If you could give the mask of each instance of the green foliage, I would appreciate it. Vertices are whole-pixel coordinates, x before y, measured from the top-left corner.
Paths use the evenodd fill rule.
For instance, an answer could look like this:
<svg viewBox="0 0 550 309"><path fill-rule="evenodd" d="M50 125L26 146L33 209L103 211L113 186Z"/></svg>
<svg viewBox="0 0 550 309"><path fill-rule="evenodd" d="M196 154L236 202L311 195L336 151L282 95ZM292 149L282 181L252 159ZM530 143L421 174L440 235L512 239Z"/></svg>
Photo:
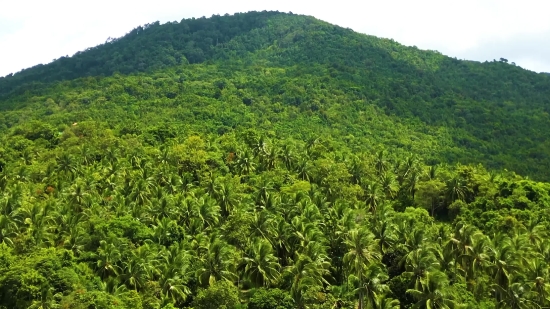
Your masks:
<svg viewBox="0 0 550 309"><path fill-rule="evenodd" d="M239 300L239 293L237 288L231 283L227 281L219 281L214 284L206 289L199 291L193 303L193 308L198 309L221 308L228 309L239 308L240 303Z"/></svg>
<svg viewBox="0 0 550 309"><path fill-rule="evenodd" d="M459 61L385 40L359 34L303 16L266 12L190 20L138 28L123 38L92 49L0 80L0 308L291 308L410 308L414 307L529 308L549 307L550 185L500 169L504 167L537 179L548 179L548 115L548 78L501 62L483 64Z"/></svg>
<svg viewBox="0 0 550 309"><path fill-rule="evenodd" d="M505 168L548 181L547 175L539 171L550 167L548 130L538 130L550 126L549 110L550 78L501 61L480 63L453 59L436 52L403 46L393 41L360 34L304 16L274 12L251 12L242 14L183 20L164 24L155 23L134 29L125 36L67 58L25 70L12 76L0 78L0 108L8 110L40 106L40 121L44 115L56 119L55 123L93 119L111 119L111 125L120 125L123 132L136 132L128 123L145 116L163 115L163 121L178 122L221 134L243 125L250 127L265 126L272 130L298 133L307 138L315 132L329 132L337 138L348 138L355 145L385 145L409 150L435 162L482 163L493 169ZM146 130L149 143L162 142L177 133L157 118ZM7 128L30 118L16 114L4 116ZM32 138L43 136L52 143L49 128L23 133ZM78 111L80 105L95 110L90 113ZM112 112L115 105L119 111L114 118Z"/></svg>
<svg viewBox="0 0 550 309"><path fill-rule="evenodd" d="M141 301L139 297L135 291L130 291L117 297L101 291L86 291L78 290L64 298L61 302L61 307L71 309L84 309L88 308L107 309L128 309L135 308L139 309L142 308Z"/></svg>
<svg viewBox="0 0 550 309"><path fill-rule="evenodd" d="M293 300L289 294L279 289L264 289L262 288L254 291L252 296L248 302L248 309L288 309L295 308Z"/></svg>

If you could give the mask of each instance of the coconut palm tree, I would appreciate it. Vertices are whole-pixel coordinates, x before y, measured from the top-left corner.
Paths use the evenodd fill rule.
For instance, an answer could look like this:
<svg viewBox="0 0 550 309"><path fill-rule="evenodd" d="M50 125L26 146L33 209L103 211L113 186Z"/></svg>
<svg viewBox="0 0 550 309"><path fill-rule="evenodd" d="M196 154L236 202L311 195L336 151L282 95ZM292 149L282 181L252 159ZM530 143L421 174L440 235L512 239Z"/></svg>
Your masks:
<svg viewBox="0 0 550 309"><path fill-rule="evenodd" d="M510 238L506 235L498 234L494 237L490 247L491 267L491 272L493 279L495 294L497 301L500 302L504 299L505 295L508 291L508 287L511 280L516 271L518 270L519 266L514 263L513 257L515 253L513 251Z"/></svg>
<svg viewBox="0 0 550 309"><path fill-rule="evenodd" d="M147 261L142 260L137 256L133 255L122 263L123 265L120 270L120 274L121 282L127 285L128 288L132 288L137 291L139 289L144 286L145 283L149 276L146 265Z"/></svg>
<svg viewBox="0 0 550 309"><path fill-rule="evenodd" d="M236 161L236 166L239 173L239 175L249 175L255 171L256 167L256 163L254 162L254 158L250 153L246 152L239 154Z"/></svg>
<svg viewBox="0 0 550 309"><path fill-rule="evenodd" d="M386 158L387 154L385 150L381 150L376 153L374 162L374 166L376 173L377 177L382 175L389 169L389 165L390 165Z"/></svg>
<svg viewBox="0 0 550 309"><path fill-rule="evenodd" d="M532 294L530 285L524 282L519 278L511 277L509 282L506 286L506 288L498 284L494 284L493 287L497 292L500 297L500 299L497 304L497 308L523 309L527 309L542 308L536 301L532 299Z"/></svg>
<svg viewBox="0 0 550 309"><path fill-rule="evenodd" d="M294 153L295 149L293 145L289 143L284 143L282 146L281 150L278 154L280 159L283 163L285 166L287 170L293 170L295 163L296 159Z"/></svg>
<svg viewBox="0 0 550 309"><path fill-rule="evenodd" d="M328 283L324 277L324 276L328 274L328 269L326 266L326 261L320 260L314 260L307 255L297 254L294 263L285 269L286 274L285 277L290 277L290 282L289 286L290 292L296 303L298 308L304 308L306 304L305 304L303 296L309 290L313 290L319 288Z"/></svg>
<svg viewBox="0 0 550 309"><path fill-rule="evenodd" d="M465 181L457 175L456 175L445 182L445 196L447 200L447 204L450 204L456 200L464 200L469 192L469 188L467 186Z"/></svg>
<svg viewBox="0 0 550 309"><path fill-rule="evenodd" d="M372 308L379 309L397 309L401 308L399 300L391 298L386 295L379 295L376 300L375 306Z"/></svg>
<svg viewBox="0 0 550 309"><path fill-rule="evenodd" d="M103 279L107 278L111 276L117 276L120 272L120 268L118 264L122 257L121 253L116 245L112 243L109 243L105 240L101 240L100 243L97 254L95 255L97 259L96 264L96 270L101 278Z"/></svg>
<svg viewBox="0 0 550 309"><path fill-rule="evenodd" d="M531 284L529 288L531 292L536 293L536 297L533 297L540 306L543 307L550 305L550 285L548 281L550 273L548 266L548 264L539 258L535 258L530 260L526 266L526 280L528 284Z"/></svg>
<svg viewBox="0 0 550 309"><path fill-rule="evenodd" d="M368 278L365 277L366 271L369 265L380 262L381 255L378 250L379 246L373 235L366 228L358 228L350 231L345 241L348 252L344 255L343 263L347 266L348 273L354 275L358 286L363 287ZM364 289L358 290L359 309L364 309Z"/></svg>
<svg viewBox="0 0 550 309"><path fill-rule="evenodd" d="M379 207L383 200L383 194L378 183L379 182L371 182L371 183L367 185L365 192L366 197L365 201L367 208L371 213L375 214L377 210L378 206Z"/></svg>
<svg viewBox="0 0 550 309"><path fill-rule="evenodd" d="M384 283L389 278L382 263L371 263L364 270L364 274L359 278L354 274L350 274L349 279L351 285L356 287L354 292L358 295L359 308L376 308L378 298L389 291L388 286Z"/></svg>
<svg viewBox="0 0 550 309"><path fill-rule="evenodd" d="M194 203L195 211L194 215L202 222L205 228L211 227L212 228L218 225L220 221L220 208L217 204L215 200L206 195L198 198L193 198L192 202Z"/></svg>
<svg viewBox="0 0 550 309"><path fill-rule="evenodd" d="M439 308L443 309L450 308L455 308L456 304L450 291L448 279L444 273L437 271L426 273L422 279L420 285L414 288L407 290L407 293L412 295L417 302L414 305L415 308L426 309L432 309Z"/></svg>
<svg viewBox="0 0 550 309"><path fill-rule="evenodd" d="M271 244L266 239L258 239L251 245L242 260L239 268L243 271L243 275L256 287L270 287L276 283L280 275L279 271L280 267L274 254Z"/></svg>
<svg viewBox="0 0 550 309"><path fill-rule="evenodd" d="M64 248L73 252L75 256L78 256L85 251L84 250L85 245L89 242L89 236L81 225L74 225L63 231L61 235L62 239L62 244Z"/></svg>
<svg viewBox="0 0 550 309"><path fill-rule="evenodd" d="M235 208L238 204L240 200L232 185L228 182L224 183L218 185L215 196L217 201L220 206L222 215L225 218L234 212Z"/></svg>
<svg viewBox="0 0 550 309"><path fill-rule="evenodd" d="M296 164L296 168L297 176L302 180L311 182L314 181L313 176L313 168L311 164L310 165L310 161L305 158L303 158Z"/></svg>
<svg viewBox="0 0 550 309"><path fill-rule="evenodd" d="M197 270L196 275L201 285L211 285L220 280L234 281L236 278L233 268L234 265L233 260L233 251L227 243L213 237L210 241L207 252L202 256L200 258L200 268Z"/></svg>
<svg viewBox="0 0 550 309"><path fill-rule="evenodd" d="M78 166L72 156L66 153L62 153L56 160L57 164L57 171L62 175L66 177L71 180L75 177L78 172Z"/></svg>
<svg viewBox="0 0 550 309"><path fill-rule="evenodd" d="M187 284L189 280L189 274L190 257L188 253L184 248L184 243L174 244L167 249L162 251L159 255L159 259L157 259L156 267L158 274L158 280L162 295L176 304L181 304L187 299L191 292Z"/></svg>
<svg viewBox="0 0 550 309"><path fill-rule="evenodd" d="M490 254L491 250L490 245L490 240L484 235L480 233L475 233L472 237L468 252L458 257L457 262L461 264L464 270L465 279L470 290L475 290L476 277L480 274L485 273L485 270L491 267L491 263Z"/></svg>
<svg viewBox="0 0 550 309"><path fill-rule="evenodd" d="M389 249L393 247L396 242L396 237L394 231L395 226L392 222L384 219L377 221L372 230L373 234L379 245L379 251L383 254Z"/></svg>
<svg viewBox="0 0 550 309"><path fill-rule="evenodd" d="M0 244L4 243L7 245L12 246L13 244L13 239L17 234L16 229L17 231L17 225L16 223L11 216L2 214L0 214Z"/></svg>
<svg viewBox="0 0 550 309"><path fill-rule="evenodd" d="M426 248L418 248L405 256L405 275L412 279L413 284L413 288L418 290L421 288L423 280L424 280L427 274L439 270L440 265L432 249Z"/></svg>
<svg viewBox="0 0 550 309"><path fill-rule="evenodd" d="M386 172L386 173L380 175L378 184L379 183L381 191L383 192L386 199L393 199L396 195L399 189L399 186L396 180L396 178L394 174L390 172Z"/></svg>

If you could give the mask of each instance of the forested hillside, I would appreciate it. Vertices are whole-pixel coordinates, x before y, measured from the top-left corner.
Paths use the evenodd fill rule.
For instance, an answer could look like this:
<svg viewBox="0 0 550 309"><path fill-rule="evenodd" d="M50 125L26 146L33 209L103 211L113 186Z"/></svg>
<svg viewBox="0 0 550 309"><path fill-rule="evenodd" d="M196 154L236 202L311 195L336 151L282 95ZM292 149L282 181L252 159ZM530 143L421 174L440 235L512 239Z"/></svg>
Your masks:
<svg viewBox="0 0 550 309"><path fill-rule="evenodd" d="M50 64L31 68L0 80L0 308L144 308L235 308L264 309L309 308L546 308L550 307L550 184L538 181L549 180L550 78L501 61L482 63L462 61L324 23L311 17L273 12L255 12L138 27L126 36Z"/></svg>
<svg viewBox="0 0 550 309"><path fill-rule="evenodd" d="M162 72L167 69L182 85L187 77L179 73L201 63L210 68L214 65L225 66L227 70L247 71L254 67L270 67L281 72L276 76L260 75L256 84L244 83L236 87L257 88L253 91L272 92L264 102L270 108L279 103L285 106L294 105L302 109L311 109L321 117L334 102L329 96L318 102L309 98L329 81L349 98L341 105L349 108L351 101L361 109L376 106L386 114L413 121L436 130L445 129L451 134L453 146L462 149L438 158L441 162L482 163L491 168L506 168L540 179L549 180L545 171L550 168L550 130L540 130L550 127L550 78L516 67L504 61L483 63L456 60L431 51L425 51L403 46L393 41L360 34L307 17L273 12L256 12L250 13L188 20L161 25L155 23L134 29L126 36L80 53L70 58L62 58L48 65L35 67L0 80L0 95L5 96L0 105L2 109L18 109L27 104L30 98L56 91L57 96L63 93L56 81L71 80L77 77L111 75L115 72L125 75L140 72ZM350 113L335 121L339 126L347 126L357 113ZM168 98L179 102L179 92L173 91ZM139 85L134 92L124 89L130 97L143 88ZM78 86L87 90L84 80L77 80ZM263 86L269 84L278 86L269 88ZM342 133L356 135L355 131Z"/></svg>

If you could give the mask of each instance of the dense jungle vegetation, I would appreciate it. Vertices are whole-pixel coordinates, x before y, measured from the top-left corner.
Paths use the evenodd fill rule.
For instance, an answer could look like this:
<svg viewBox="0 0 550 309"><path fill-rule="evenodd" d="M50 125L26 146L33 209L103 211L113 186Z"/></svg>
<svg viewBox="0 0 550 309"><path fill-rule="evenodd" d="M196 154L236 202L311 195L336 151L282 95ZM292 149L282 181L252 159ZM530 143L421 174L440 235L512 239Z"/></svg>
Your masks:
<svg viewBox="0 0 550 309"><path fill-rule="evenodd" d="M481 63L459 60L334 26L309 17L275 12L254 12L138 27L122 38L0 79L0 308L156 308L241 308L258 309L319 308L550 308L550 184L542 181L549 180L550 77L524 70L503 60Z"/></svg>

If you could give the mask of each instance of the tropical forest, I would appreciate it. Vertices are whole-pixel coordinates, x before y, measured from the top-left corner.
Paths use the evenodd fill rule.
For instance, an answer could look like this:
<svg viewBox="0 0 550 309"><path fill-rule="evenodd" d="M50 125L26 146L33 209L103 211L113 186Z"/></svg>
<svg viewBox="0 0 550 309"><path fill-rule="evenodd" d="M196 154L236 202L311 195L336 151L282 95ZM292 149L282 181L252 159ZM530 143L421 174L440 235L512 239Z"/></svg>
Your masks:
<svg viewBox="0 0 550 309"><path fill-rule="evenodd" d="M362 34L304 15L263 11L197 18L138 26L121 38L0 78L0 309L292 309L503 308L522 309L550 308L550 74L530 72L503 58L482 62L461 60L391 40Z"/></svg>

